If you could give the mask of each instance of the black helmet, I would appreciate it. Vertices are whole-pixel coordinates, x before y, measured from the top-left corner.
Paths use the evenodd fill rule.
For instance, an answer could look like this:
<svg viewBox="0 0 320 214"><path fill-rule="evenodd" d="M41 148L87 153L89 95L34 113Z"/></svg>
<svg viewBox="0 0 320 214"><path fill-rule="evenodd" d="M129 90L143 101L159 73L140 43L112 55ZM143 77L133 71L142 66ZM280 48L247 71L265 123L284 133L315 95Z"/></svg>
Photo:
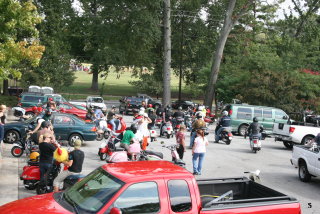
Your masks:
<svg viewBox="0 0 320 214"><path fill-rule="evenodd" d="M130 127L130 130L135 134L137 132L137 128L136 124L132 124Z"/></svg>
<svg viewBox="0 0 320 214"><path fill-rule="evenodd" d="M258 118L256 117L254 117L253 120L253 122L258 122Z"/></svg>
<svg viewBox="0 0 320 214"><path fill-rule="evenodd" d="M44 128L49 128L51 124L49 121L44 121L41 123L41 127Z"/></svg>

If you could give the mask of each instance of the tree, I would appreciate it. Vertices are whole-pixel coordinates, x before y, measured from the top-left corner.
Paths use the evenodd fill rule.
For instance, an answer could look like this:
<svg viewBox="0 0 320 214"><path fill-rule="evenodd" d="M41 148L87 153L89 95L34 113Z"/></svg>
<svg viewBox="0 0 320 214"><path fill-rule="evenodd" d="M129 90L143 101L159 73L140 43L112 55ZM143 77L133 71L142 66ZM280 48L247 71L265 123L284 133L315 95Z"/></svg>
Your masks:
<svg viewBox="0 0 320 214"><path fill-rule="evenodd" d="M42 21L35 7L31 1L20 3L19 1L9 0L0 0L0 19L2 20L0 23L0 77L4 79L4 93L7 94L7 79L12 78L21 78L21 71L19 67L20 62L28 61L33 66L37 66L42 56L45 47L39 44L38 37L38 31L34 26Z"/></svg>
<svg viewBox="0 0 320 214"><path fill-rule="evenodd" d="M228 6L226 12L224 23L220 33L220 36L218 42L216 43L215 54L214 54L209 83L207 89L205 98L204 103L207 106L211 107L214 99L215 91L215 87L218 76L219 71L222 57L224 48L229 34L232 29L241 17L247 13L249 8L253 5L254 0L250 0L243 4L240 10L237 14L233 14L236 3L236 0L229 0Z"/></svg>
<svg viewBox="0 0 320 214"><path fill-rule="evenodd" d="M32 84L52 86L58 90L73 83L74 79L74 73L70 68L70 61L72 58L70 54L70 34L72 33L71 24L72 21L75 16L75 13L72 8L72 1L68 0L44 1L36 0L35 3L37 5L38 9L44 20L44 21L36 27L40 30L40 39L46 47L42 60L40 62L39 67L33 69L31 68L24 74L22 83L26 85Z"/></svg>

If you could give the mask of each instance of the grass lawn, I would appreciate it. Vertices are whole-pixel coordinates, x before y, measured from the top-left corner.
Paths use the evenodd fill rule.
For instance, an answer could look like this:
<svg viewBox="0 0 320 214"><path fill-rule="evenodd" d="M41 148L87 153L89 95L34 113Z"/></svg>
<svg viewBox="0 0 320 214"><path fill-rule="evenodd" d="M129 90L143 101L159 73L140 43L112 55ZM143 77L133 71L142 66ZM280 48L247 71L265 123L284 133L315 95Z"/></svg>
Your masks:
<svg viewBox="0 0 320 214"><path fill-rule="evenodd" d="M117 73L113 72L109 73L106 79L99 77L99 91L95 92L95 91L90 90L92 78L92 75L82 71L78 71L75 73L76 77L74 84L68 87L56 91L63 94L67 97L74 99L80 99L88 95L100 95L103 84L104 82L103 94L105 99L113 99L109 96L116 96L115 100L122 96L131 95L135 95L139 92L137 88L129 83L130 80L138 80L132 77L130 72L125 72L121 74L119 80L117 77ZM172 92L176 94L178 91L179 78L172 74L171 85Z"/></svg>

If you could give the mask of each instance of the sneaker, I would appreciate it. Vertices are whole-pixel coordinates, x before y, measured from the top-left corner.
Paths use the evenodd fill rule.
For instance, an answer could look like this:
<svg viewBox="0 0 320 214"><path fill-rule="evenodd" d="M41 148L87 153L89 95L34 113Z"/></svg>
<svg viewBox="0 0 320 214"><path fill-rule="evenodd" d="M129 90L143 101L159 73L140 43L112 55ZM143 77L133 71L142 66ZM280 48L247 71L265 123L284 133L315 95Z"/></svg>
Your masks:
<svg viewBox="0 0 320 214"><path fill-rule="evenodd" d="M198 175L198 173L196 172L194 172L193 175Z"/></svg>

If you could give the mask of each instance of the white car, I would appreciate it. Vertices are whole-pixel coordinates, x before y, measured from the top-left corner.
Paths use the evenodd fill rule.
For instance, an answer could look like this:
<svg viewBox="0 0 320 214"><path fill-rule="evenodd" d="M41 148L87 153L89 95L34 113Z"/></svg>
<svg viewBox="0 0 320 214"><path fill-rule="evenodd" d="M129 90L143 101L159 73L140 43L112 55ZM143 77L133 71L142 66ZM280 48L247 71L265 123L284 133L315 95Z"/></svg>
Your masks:
<svg viewBox="0 0 320 214"><path fill-rule="evenodd" d="M84 102L71 101L70 103L73 104L77 105L81 105L88 108L88 107L92 106L93 107L98 107L102 109L104 111L108 110L107 109L107 107L105 103L104 102L103 98L98 96L89 96L85 99L87 100Z"/></svg>

